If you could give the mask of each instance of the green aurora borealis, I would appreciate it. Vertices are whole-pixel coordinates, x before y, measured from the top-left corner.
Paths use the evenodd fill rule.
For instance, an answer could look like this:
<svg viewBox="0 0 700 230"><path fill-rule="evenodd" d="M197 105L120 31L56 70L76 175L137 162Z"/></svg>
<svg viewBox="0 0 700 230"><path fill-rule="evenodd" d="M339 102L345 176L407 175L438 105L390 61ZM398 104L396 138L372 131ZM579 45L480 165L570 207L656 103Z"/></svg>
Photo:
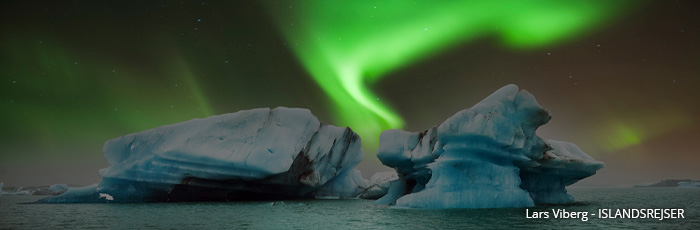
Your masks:
<svg viewBox="0 0 700 230"><path fill-rule="evenodd" d="M211 2L205 1L101 2L77 1L66 3L47 1L2 2L0 8L0 64L0 136L3 148L0 154L0 180L9 186L55 183L87 184L98 180L97 169L107 166L100 152L105 140L177 122L251 108L284 106L309 108L322 122L350 127L361 135L366 155L361 171L368 173L381 170L374 156L381 130L396 128L418 131L436 125L459 110L467 108L505 84L514 83L531 92L553 115L553 120L538 131L541 137L573 142L594 157L607 163L607 168L589 181L603 185L646 182L671 177L697 177L698 171L692 163L699 161L698 148L692 145L699 135L700 93L696 88L700 83L699 16L691 12L699 5L693 1L667 2L641 1L556 1L552 0L506 1L447 1L436 4L432 1L323 1Z"/></svg>
<svg viewBox="0 0 700 230"><path fill-rule="evenodd" d="M502 1L452 1L436 4L432 1L358 1L350 3L339 1L315 1L303 2L296 7L285 9L287 2L269 1L277 22L297 55L310 74L335 103L337 109L335 122L354 128L364 138L366 144L375 149L380 132L387 129L403 129L404 122L400 115L381 102L380 98L367 89L365 85L376 81L391 71L419 60L429 54L439 52L455 45L487 35L497 36L505 45L515 49L524 49L546 45L579 35L596 24L604 21L620 10L622 3L607 1L517 1L506 0Z"/></svg>

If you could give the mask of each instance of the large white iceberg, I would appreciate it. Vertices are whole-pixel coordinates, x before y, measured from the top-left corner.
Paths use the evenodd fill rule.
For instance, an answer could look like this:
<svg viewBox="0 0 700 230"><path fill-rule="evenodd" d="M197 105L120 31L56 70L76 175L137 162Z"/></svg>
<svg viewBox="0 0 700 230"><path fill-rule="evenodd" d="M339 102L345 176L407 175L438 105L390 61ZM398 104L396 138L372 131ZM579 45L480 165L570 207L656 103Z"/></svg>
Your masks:
<svg viewBox="0 0 700 230"><path fill-rule="evenodd" d="M566 193L565 186L592 175L604 165L600 162L596 161L572 144L558 141L545 141L536 135L536 129L550 120L551 115L539 105L533 96L525 91L519 91L516 85L506 85L472 107L457 113L438 126L421 133L412 133L399 130L388 130L381 134L378 156L382 163L395 169L399 177L388 190L388 194L376 202L380 204L395 204L400 207L427 208L478 208L523 207L532 206L536 203L567 203L573 201L572 197Z"/></svg>
<svg viewBox="0 0 700 230"><path fill-rule="evenodd" d="M350 196L356 190L346 191L348 178L357 180L354 168L363 158L360 137L349 128L342 128L322 123L306 109L278 107L274 109L262 108L192 120L123 136L106 142L103 149L104 155L110 166L100 171L103 179L99 184L77 189L71 189L62 195L44 199L39 202L129 202L230 200L253 199L276 199L313 197L315 191L335 179L339 182L327 184L324 195Z"/></svg>

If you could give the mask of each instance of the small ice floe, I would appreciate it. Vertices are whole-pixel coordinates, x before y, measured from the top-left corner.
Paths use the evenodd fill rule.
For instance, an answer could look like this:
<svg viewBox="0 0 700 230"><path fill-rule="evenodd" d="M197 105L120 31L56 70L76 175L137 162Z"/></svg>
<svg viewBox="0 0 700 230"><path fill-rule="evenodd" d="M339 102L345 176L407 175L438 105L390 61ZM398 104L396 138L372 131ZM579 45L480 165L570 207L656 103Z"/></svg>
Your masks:
<svg viewBox="0 0 700 230"><path fill-rule="evenodd" d="M692 182L678 182L678 187L687 188L696 188L700 187L700 182L696 181Z"/></svg>
<svg viewBox="0 0 700 230"><path fill-rule="evenodd" d="M271 206L280 205L285 205L285 202L283 201L280 201L276 202L271 202L270 204Z"/></svg>
<svg viewBox="0 0 700 230"><path fill-rule="evenodd" d="M110 195L106 193L99 193L99 198L105 198L105 199L110 201L114 200L113 196Z"/></svg>

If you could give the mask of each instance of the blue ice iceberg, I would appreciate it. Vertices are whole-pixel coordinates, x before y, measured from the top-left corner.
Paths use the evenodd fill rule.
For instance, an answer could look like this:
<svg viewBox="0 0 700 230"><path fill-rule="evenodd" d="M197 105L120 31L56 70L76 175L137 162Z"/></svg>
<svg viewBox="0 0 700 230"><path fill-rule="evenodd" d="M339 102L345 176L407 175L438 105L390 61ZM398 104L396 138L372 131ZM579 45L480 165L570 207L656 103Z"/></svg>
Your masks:
<svg viewBox="0 0 700 230"><path fill-rule="evenodd" d="M314 198L338 198L342 199L351 198L356 198L364 192L368 186L368 181L361 176L361 171L354 169L343 172L325 184L320 188L313 192Z"/></svg>
<svg viewBox="0 0 700 230"><path fill-rule="evenodd" d="M389 188L392 187L392 183L399 183L397 171L387 171L385 172L380 172L376 173L369 179L368 184L364 190L360 195L360 198L367 199L378 199L384 196L388 193Z"/></svg>
<svg viewBox="0 0 700 230"><path fill-rule="evenodd" d="M548 150L544 152L542 158L536 160L537 165L530 167L521 167L520 176L522 183L521 187L529 192L530 196L535 203L556 204L564 204L574 202L573 196L567 194L566 186L573 184L584 178L594 175L598 169L601 169L604 165L603 163L595 160L584 152L574 144L566 142L551 140L547 140L546 143Z"/></svg>
<svg viewBox="0 0 700 230"><path fill-rule="evenodd" d="M407 193L415 193L423 190L431 177L431 170L426 166L430 163L434 162L437 158L442 148L437 139L437 126L422 132L413 133L401 130L389 130L382 132L377 157L386 165L395 169L397 173L398 178L387 191L388 195L381 198L375 203L393 205L399 197Z"/></svg>
<svg viewBox="0 0 700 230"><path fill-rule="evenodd" d="M360 137L349 128L342 128L321 123L309 110L279 107L274 109L262 108L192 120L123 136L106 142L103 149L104 155L110 166L100 171L103 178L99 184L82 188L71 189L59 196L47 198L39 201L52 203L73 202L149 202L172 201L209 201L298 198L312 197L316 195L343 196L359 195L359 191L345 184L348 180L362 184L357 178L359 174L353 169L363 158ZM313 194L323 187L323 194Z"/></svg>
<svg viewBox="0 0 700 230"><path fill-rule="evenodd" d="M378 156L382 163L395 169L400 177L392 185L385 196L378 200L378 204L395 204L400 207L425 208L477 208L528 207L538 203L567 203L573 201L572 197L566 193L565 187L593 174L604 165L600 162L596 161L572 144L558 141L545 141L536 135L536 129L550 120L551 115L539 105L533 96L525 91L519 91L516 85L507 85L492 94L471 108L458 112L440 125L424 132L412 133L399 130L387 130L381 134Z"/></svg>

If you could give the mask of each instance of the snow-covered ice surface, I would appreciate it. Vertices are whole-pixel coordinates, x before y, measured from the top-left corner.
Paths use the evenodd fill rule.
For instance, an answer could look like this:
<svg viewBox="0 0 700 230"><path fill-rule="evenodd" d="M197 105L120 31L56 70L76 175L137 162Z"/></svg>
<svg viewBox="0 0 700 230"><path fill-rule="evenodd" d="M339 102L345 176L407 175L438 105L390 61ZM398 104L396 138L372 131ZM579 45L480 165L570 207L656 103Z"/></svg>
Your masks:
<svg viewBox="0 0 700 230"><path fill-rule="evenodd" d="M354 185L367 186L354 167L363 159L360 137L350 129L323 124L306 109L278 107L274 109L266 108L247 110L200 119L196 119L123 136L106 142L103 149L104 155L110 166L100 171L103 179L99 184L82 188L72 189L61 195L44 199L39 202L128 202L185 201L300 198L318 195L344 197L359 194ZM323 194L313 194L320 188L324 188Z"/></svg>
<svg viewBox="0 0 700 230"><path fill-rule="evenodd" d="M400 207L427 208L479 208L524 207L532 206L536 203L567 203L573 201L573 197L567 194L565 187L593 174L604 165L600 162L596 161L572 144L558 141L545 141L536 135L536 129L550 120L551 116L548 111L542 108L531 94L525 91L519 91L516 85L507 85L470 108L460 111L439 125L424 132L412 133L399 130L387 130L381 134L378 156L382 163L395 169L399 178L391 184L387 194L376 202L380 204L395 204Z"/></svg>

